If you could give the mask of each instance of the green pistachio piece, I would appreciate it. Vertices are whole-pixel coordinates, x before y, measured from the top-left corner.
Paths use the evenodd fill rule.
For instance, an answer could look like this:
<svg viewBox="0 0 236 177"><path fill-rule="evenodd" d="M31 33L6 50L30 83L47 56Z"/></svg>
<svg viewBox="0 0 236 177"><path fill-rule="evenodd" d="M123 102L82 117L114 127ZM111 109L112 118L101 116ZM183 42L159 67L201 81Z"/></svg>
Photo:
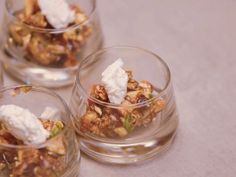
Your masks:
<svg viewBox="0 0 236 177"><path fill-rule="evenodd" d="M55 136L64 128L64 124L60 121L56 121L51 131L50 139L51 138Z"/></svg>
<svg viewBox="0 0 236 177"><path fill-rule="evenodd" d="M134 127L132 124L133 117L132 119L132 117L129 113L125 118L123 124L123 126L129 133L133 131Z"/></svg>

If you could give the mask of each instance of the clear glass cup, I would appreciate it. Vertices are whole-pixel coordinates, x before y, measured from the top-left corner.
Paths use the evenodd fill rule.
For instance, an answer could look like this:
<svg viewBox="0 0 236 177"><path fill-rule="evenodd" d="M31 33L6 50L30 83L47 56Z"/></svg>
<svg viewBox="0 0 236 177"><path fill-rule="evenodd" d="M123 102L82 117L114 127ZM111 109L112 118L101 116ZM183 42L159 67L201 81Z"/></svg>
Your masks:
<svg viewBox="0 0 236 177"><path fill-rule="evenodd" d="M174 138L178 124L178 117L173 88L171 82L171 76L170 71L166 63L157 55L147 50L135 47L121 46L116 46L100 50L90 55L81 61L77 74L77 78L73 90L70 105L74 121L74 126L76 130L80 145L82 151L91 157L100 161L111 163L127 164L139 162L153 157L169 147ZM135 104L114 104L105 102L90 94L92 88L101 81L101 74L105 69L109 65L121 57L124 62L124 70L132 70L134 79L138 81L145 80L153 84L153 92L149 99ZM97 92L100 99L104 95L98 88ZM90 60L96 60L95 64L89 66Z"/></svg>
<svg viewBox="0 0 236 177"><path fill-rule="evenodd" d="M68 85L74 83L76 69L79 61L90 53L101 48L103 41L103 37L96 5L96 0L67 0L72 8L77 12L76 23L65 28L55 29L49 26L43 27L36 27L44 24L40 15L32 15L32 17L23 18L19 13L26 14L27 9L23 12L25 0L5 0L5 7L1 38L1 49L4 55L3 60L6 71L12 75L28 84L35 84L47 87L59 87Z"/></svg>
<svg viewBox="0 0 236 177"><path fill-rule="evenodd" d="M0 129L0 177L7 177L11 176L18 177L75 177L79 175L80 153L73 128L71 128L72 123L69 110L65 102L55 93L43 88L23 85L22 86L6 87L0 90L0 106L5 105L13 104L21 107L27 109L39 118L44 109L48 106L60 110L60 116L58 113L55 119L63 122L64 128L43 143L35 145L32 145L20 143L10 134L3 129L4 124L1 124ZM47 122L46 125L51 126Z"/></svg>

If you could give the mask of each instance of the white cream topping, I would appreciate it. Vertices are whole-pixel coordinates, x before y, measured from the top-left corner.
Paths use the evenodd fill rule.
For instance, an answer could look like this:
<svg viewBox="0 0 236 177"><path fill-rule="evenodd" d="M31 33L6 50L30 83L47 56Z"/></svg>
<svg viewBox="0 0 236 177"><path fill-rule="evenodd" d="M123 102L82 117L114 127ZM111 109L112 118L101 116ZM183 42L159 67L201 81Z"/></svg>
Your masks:
<svg viewBox="0 0 236 177"><path fill-rule="evenodd" d="M60 117L60 111L56 108L50 107L46 107L43 112L40 116L40 118L44 119L53 120L58 120Z"/></svg>
<svg viewBox="0 0 236 177"><path fill-rule="evenodd" d="M54 28L58 29L66 27L72 22L75 20L75 12L72 10L70 8L66 0L38 0L38 3L43 15L45 15L48 21Z"/></svg>
<svg viewBox="0 0 236 177"><path fill-rule="evenodd" d="M24 109L18 106L14 105L4 105L0 107L0 119L13 136L14 136L18 139L22 140L26 144L39 144L45 142L47 138L48 138L50 134L43 126L39 119L27 109Z"/></svg>
<svg viewBox="0 0 236 177"><path fill-rule="evenodd" d="M102 74L102 83L103 83L108 94L109 99L111 103L120 104L124 99L127 93L128 75L124 69L122 69L122 68L124 64L121 58L120 58L112 64L108 66Z"/></svg>

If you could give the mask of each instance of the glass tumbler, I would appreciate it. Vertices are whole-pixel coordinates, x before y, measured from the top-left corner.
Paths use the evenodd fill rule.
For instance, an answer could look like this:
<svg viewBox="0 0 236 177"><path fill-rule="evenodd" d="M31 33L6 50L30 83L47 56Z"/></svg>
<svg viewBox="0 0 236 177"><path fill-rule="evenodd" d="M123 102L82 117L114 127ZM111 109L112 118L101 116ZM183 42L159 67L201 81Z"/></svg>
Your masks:
<svg viewBox="0 0 236 177"><path fill-rule="evenodd" d="M173 88L171 82L171 73L166 63L157 55L147 50L135 47L123 46L116 46L100 50L90 55L81 61L79 67L70 103L70 107L72 112L74 125L80 145L82 151L91 157L100 161L111 163L126 164L139 162L153 157L169 147L174 138L178 124L178 117ZM133 77L138 81L146 81L139 84L144 85L151 82L153 90L152 94L146 95L151 99L145 100L144 95L138 98L143 101L135 103L130 103L115 104L108 102L101 101L102 96L104 96L102 89L96 88L97 96L92 95L91 88L94 88L94 84L99 84L102 78L101 74L106 68L109 65L119 58L123 59L125 71L132 71ZM131 94L135 95L137 91L129 92L129 97L133 99ZM90 61L96 60L96 63L89 65Z"/></svg>
<svg viewBox="0 0 236 177"><path fill-rule="evenodd" d="M21 143L21 141L17 139L4 128L4 124L0 124L0 177L10 177L8 176L20 177L77 177L79 173L80 153L73 129L71 127L71 122L70 113L66 104L57 94L46 89L32 86L28 86L22 85L23 86L7 87L0 90L0 106L7 105L16 105L28 110L44 121L43 125L52 130L49 138L45 142L38 144L33 144ZM51 117L50 121L56 121L63 122L64 126L63 127L58 122L53 125L50 123L48 118L46 119L41 118L46 107L50 107L59 110L59 113Z"/></svg>
<svg viewBox="0 0 236 177"><path fill-rule="evenodd" d="M42 15L41 11L33 13L31 8L40 9L34 5L30 5L30 2L38 2L34 0L29 1L21 0L5 0L5 7L1 38L1 49L4 55L3 60L5 70L11 75L23 81L28 84L35 84L47 87L61 87L74 83L76 69L80 59L92 52L99 49L102 45L103 41L103 37L96 5L96 0L67 0L70 7L76 14L74 23L64 28L53 28L46 20L45 16ZM27 16L31 11L32 14Z"/></svg>

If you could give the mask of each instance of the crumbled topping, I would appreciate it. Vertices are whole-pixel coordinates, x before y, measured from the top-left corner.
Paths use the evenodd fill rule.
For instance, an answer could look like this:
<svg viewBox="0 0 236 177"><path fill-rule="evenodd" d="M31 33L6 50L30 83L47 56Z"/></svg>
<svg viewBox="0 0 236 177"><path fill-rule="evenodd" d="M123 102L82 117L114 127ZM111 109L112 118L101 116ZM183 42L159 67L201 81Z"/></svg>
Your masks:
<svg viewBox="0 0 236 177"><path fill-rule="evenodd" d="M97 136L113 138L118 137L125 137L127 136L140 127L145 127L149 124L154 121L157 114L165 108L165 100L161 98L155 99L149 103L137 108L128 107L135 104L143 103L153 98L153 94L159 94L154 89L151 83L147 81L142 81L138 82L133 78L132 71L126 71L128 77L127 92L123 100L120 105L120 108L111 108L105 107L92 101L93 100L88 100L88 104L87 111L80 119L80 130L85 133L90 133ZM106 90L103 86L98 84L93 86L91 90L91 96L95 98L105 102L110 103L110 99L108 99L108 94Z"/></svg>

